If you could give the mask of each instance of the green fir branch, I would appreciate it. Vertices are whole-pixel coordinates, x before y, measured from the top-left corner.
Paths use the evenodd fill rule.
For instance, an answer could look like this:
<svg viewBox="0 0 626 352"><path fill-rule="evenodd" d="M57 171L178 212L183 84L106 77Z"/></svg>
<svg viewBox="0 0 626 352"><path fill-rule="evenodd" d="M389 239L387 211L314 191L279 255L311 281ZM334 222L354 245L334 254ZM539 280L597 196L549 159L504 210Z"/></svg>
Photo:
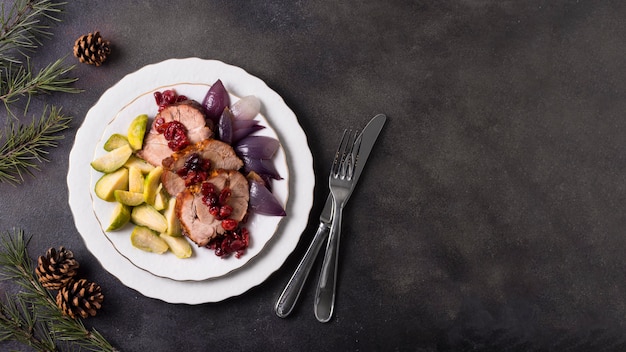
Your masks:
<svg viewBox="0 0 626 352"><path fill-rule="evenodd" d="M46 324L39 321L32 310L31 305L20 296L14 297L7 295L5 304L0 307L0 341L5 341L14 340L22 344L30 346L39 351L57 351L53 338Z"/></svg>
<svg viewBox="0 0 626 352"><path fill-rule="evenodd" d="M0 64L11 63L21 63L20 56L26 56L26 51L33 51L41 45L41 38L51 37L49 21L60 22L58 16L62 11L62 6L66 4L65 2L55 2L48 0L16 0L7 11L4 2L0 8Z"/></svg>
<svg viewBox="0 0 626 352"><path fill-rule="evenodd" d="M57 92L76 93L82 91L70 86L78 79L68 77L67 74L74 69L75 65L65 65L63 59L59 59L37 71L31 63L28 53L33 52L42 44L42 39L53 36L50 31L51 23L60 22L59 15L65 2L56 2L48 0L15 0L7 11L4 3L0 5L0 99L11 116L16 116L8 106L24 97L28 98L23 112L27 112L32 95Z"/></svg>
<svg viewBox="0 0 626 352"><path fill-rule="evenodd" d="M8 125L5 130L4 138L0 137L0 183L21 184L24 180L24 174L33 175L33 170L39 170L39 164L48 161L46 157L49 149L57 147L59 141L65 137L60 133L69 127L69 124L72 118L62 114L60 109L53 106L50 110L46 107L42 115L38 120L34 118L30 124L23 125L16 121L11 120L7 121Z"/></svg>
<svg viewBox="0 0 626 352"><path fill-rule="evenodd" d="M0 327L3 331L0 336L4 340L15 340L30 346L39 351L60 351L59 347L61 343L70 347L93 351L118 352L96 329L87 329L80 319L73 319L63 314L57 306L54 298L50 292L43 287L35 277L33 266L27 251L28 240L25 239L23 231L15 229L11 232L6 232L0 235L0 244L3 248L0 252L0 279L9 279L18 284L22 289L15 297L10 297L4 302L0 302Z"/></svg>
<svg viewBox="0 0 626 352"><path fill-rule="evenodd" d="M55 92L70 93L77 93L81 90L70 86L77 78L67 77L67 74L74 69L75 65L65 66L62 59L58 60L48 65L35 74L32 66L29 62L24 66L9 64L0 75L0 99L5 105L7 111L10 111L9 105L16 102L22 97L28 97L28 102L25 109L26 111L32 96L38 94L47 94Z"/></svg>

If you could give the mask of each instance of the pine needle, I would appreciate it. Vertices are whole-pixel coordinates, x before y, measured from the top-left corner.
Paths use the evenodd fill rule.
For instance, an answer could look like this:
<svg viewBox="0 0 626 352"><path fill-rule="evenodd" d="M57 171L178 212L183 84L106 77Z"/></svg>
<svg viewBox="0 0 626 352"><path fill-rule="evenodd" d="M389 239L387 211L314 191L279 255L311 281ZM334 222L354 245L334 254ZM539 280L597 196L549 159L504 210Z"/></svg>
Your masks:
<svg viewBox="0 0 626 352"><path fill-rule="evenodd" d="M35 276L32 263L27 251L28 242L22 230L15 229L11 232L0 233L0 244L3 248L0 252L0 279L10 279L21 287L22 291L0 303L0 341L14 340L32 347L38 351L60 351L59 345L63 344L68 346L69 350L82 349L94 351L114 352L118 351L98 332L94 329L88 330L80 319L72 319L62 314L56 303L52 294L41 285Z"/></svg>
<svg viewBox="0 0 626 352"><path fill-rule="evenodd" d="M33 52L42 45L42 39L53 36L50 31L51 23L60 22L59 15L65 2L55 2L48 0L16 0L7 11L3 2L0 6L0 99L11 116L16 117L9 106L22 98L27 98L24 110L27 111L32 95L56 92L75 93L82 91L70 86L78 79L67 77L67 74L74 69L76 65L65 65L63 59L59 59L37 71L30 61L28 53Z"/></svg>
<svg viewBox="0 0 626 352"><path fill-rule="evenodd" d="M0 74L0 100L4 103L7 110L10 111L9 104L14 103L22 97L28 96L28 103L33 95L40 94L46 94L54 92L71 93L79 93L79 89L71 87L70 84L78 80L75 78L71 78L66 76L70 71L74 69L75 65L68 66L64 66L62 58L48 65L42 69L36 74L34 74L34 68L28 63L24 66L16 65L10 63ZM29 107L27 102L26 109Z"/></svg>
<svg viewBox="0 0 626 352"><path fill-rule="evenodd" d="M62 6L66 4L65 2L55 2L47 0L16 0L7 11L4 2L0 8L0 63L21 63L20 56L25 56L27 51L33 51L41 45L41 38L51 37L49 22L57 22L61 20L58 17L62 10Z"/></svg>
<svg viewBox="0 0 626 352"><path fill-rule="evenodd" d="M24 180L24 174L33 175L33 170L38 170L41 163L48 161L46 157L49 149L57 147L59 141L65 137L60 133L69 127L71 118L61 114L61 110L54 106L48 111L47 105L39 120L34 118L30 124L23 125L16 121L10 120L5 130L4 138L0 137L0 183L21 184Z"/></svg>

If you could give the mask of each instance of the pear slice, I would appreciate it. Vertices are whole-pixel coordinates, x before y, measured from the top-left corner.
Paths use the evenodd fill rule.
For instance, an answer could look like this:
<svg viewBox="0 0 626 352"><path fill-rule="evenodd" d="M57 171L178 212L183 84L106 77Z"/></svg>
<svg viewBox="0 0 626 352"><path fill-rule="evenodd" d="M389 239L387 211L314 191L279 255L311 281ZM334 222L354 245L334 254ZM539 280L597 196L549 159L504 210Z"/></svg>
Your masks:
<svg viewBox="0 0 626 352"><path fill-rule="evenodd" d="M108 138L103 147L105 151L111 151L120 147L124 145L128 145L129 143L127 137L118 133L114 133Z"/></svg>
<svg viewBox="0 0 626 352"><path fill-rule="evenodd" d="M133 208L131 214L131 220L134 224L147 227L159 233L166 232L167 228L167 222L165 217L157 210L152 206L148 204L143 204Z"/></svg>
<svg viewBox="0 0 626 352"><path fill-rule="evenodd" d="M131 165L128 169L129 171L129 184L128 191L130 192L143 193L144 176L139 168Z"/></svg>
<svg viewBox="0 0 626 352"><path fill-rule="evenodd" d="M127 205L121 203L117 203L112 214L111 218L110 223L106 231L115 231L121 228L125 225L130 221L130 207Z"/></svg>
<svg viewBox="0 0 626 352"><path fill-rule="evenodd" d="M171 236L164 233L160 233L159 237L166 242L170 249L178 258L182 259L191 257L192 253L192 247L188 241L185 237L177 236Z"/></svg>
<svg viewBox="0 0 626 352"><path fill-rule="evenodd" d="M131 155L128 160L124 165L125 167L129 168L132 166L137 167L142 173L143 174L147 174L156 167L153 166L153 165L142 159L134 155Z"/></svg>
<svg viewBox="0 0 626 352"><path fill-rule="evenodd" d="M128 169L125 168L121 168L116 171L108 174L103 175L95 184L95 194L100 198L106 201L115 201L114 190L126 190L128 187Z"/></svg>
<svg viewBox="0 0 626 352"><path fill-rule="evenodd" d="M172 236L182 236L181 230L180 223L175 211L176 199L175 197L171 197L168 202L167 208L163 212L165 217L167 221L167 229L166 234Z"/></svg>
<svg viewBox="0 0 626 352"><path fill-rule="evenodd" d="M118 169L124 165L132 154L132 148L128 145L123 145L97 158L91 162L91 166L97 171L105 173L110 173Z"/></svg>
<svg viewBox="0 0 626 352"><path fill-rule="evenodd" d="M146 227L140 226L136 226L133 230L130 237L131 243L134 247L138 248L145 251L150 252L161 254L166 252L169 248L167 243L162 239L152 230Z"/></svg>
<svg viewBox="0 0 626 352"><path fill-rule="evenodd" d="M143 141L147 126L148 118L148 114L141 114L134 118L128 128L127 135L128 141L133 150L136 151L142 149Z"/></svg>
<svg viewBox="0 0 626 352"><path fill-rule="evenodd" d="M114 196L115 200L120 203L129 206L136 206L140 205L144 202L143 193L131 192L123 190L114 190Z"/></svg>
<svg viewBox="0 0 626 352"><path fill-rule="evenodd" d="M143 193L145 202L151 205L154 205L155 200L158 190L160 183L161 176L163 172L163 166L157 166L151 171L147 175L144 182L144 188Z"/></svg>

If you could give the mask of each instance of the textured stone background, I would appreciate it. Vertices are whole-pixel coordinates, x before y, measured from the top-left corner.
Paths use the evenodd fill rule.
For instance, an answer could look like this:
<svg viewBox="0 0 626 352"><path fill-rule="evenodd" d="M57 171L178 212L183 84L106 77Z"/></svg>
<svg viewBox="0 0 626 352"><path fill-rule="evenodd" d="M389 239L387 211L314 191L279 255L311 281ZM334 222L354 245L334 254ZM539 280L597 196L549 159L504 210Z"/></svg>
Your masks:
<svg viewBox="0 0 626 352"><path fill-rule="evenodd" d="M97 29L114 44L111 59L100 68L80 64L73 73L84 92L78 95L54 95L35 98L33 112L45 102L60 105L74 119L64 141L50 153L50 162L18 187L0 183L0 231L17 226L33 236L29 250L34 257L52 246L68 246L81 261L83 273L102 285L106 294L105 308L88 322L123 351L252 351L459 351L464 350L621 351L626 349L625 227L626 109L626 3L619 1L502 1L470 0L448 1L368 0L356 2L316 1L110 1L72 1L65 6L61 23L53 28L54 35L32 58L37 66L66 55L70 63L73 42L78 36ZM306 232L287 262L263 284L225 302L196 305L174 305L141 296L104 270L85 246L74 226L67 200L66 174L75 132L98 97L125 75L153 62L184 57L215 59L239 66L265 81L293 109L308 138L316 173L315 199ZM340 133L335 127L361 126L379 111L389 118L345 215L339 289L335 317L330 324L318 324L312 313L314 280L310 280L294 313L286 320L276 317L271 308L312 238L327 189L327 170ZM4 343L0 350L18 346Z"/></svg>

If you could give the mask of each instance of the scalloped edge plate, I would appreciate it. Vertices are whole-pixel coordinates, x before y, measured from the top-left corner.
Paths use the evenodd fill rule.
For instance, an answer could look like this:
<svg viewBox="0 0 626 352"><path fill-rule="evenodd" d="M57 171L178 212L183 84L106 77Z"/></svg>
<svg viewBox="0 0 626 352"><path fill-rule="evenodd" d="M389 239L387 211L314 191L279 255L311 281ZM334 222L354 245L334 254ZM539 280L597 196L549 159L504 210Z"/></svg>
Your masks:
<svg viewBox="0 0 626 352"><path fill-rule="evenodd" d="M194 304L219 301L240 294L261 283L282 265L290 253L294 250L307 223L313 200L314 177L311 154L306 137L294 114L281 97L258 78L251 75L242 69L216 60L205 60L197 58L172 59L146 66L126 76L103 94L98 102L90 110L82 125L77 131L74 146L70 154L68 177L69 202L74 218L76 227L88 248L106 269L125 285L148 297L160 299L167 302ZM262 114L270 123L281 142L290 176L288 182L288 199L285 207L288 215L280 222L274 235L257 255L251 258L245 266L211 279L199 281L180 281L158 276L140 268L120 254L104 234L93 209L91 195L92 189L89 163L95 154L96 148L110 119L99 119L91 117L119 111L129 104L129 97L139 97L153 87L175 86L181 82L188 84L211 84L221 78L230 94L237 96L256 95L262 102ZM84 146L92 146L85 151Z"/></svg>

